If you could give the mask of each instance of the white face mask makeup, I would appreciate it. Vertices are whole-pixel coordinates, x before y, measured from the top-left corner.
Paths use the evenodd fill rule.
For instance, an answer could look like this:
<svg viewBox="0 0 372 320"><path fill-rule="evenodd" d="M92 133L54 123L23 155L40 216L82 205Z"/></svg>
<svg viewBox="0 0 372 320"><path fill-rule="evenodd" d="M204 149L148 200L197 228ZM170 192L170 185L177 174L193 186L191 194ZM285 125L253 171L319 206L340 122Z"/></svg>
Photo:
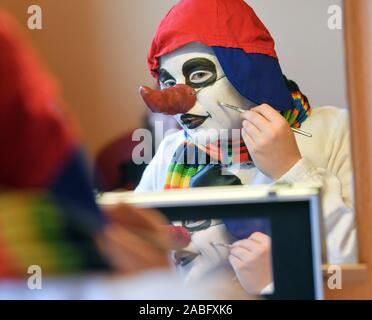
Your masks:
<svg viewBox="0 0 372 320"><path fill-rule="evenodd" d="M224 224L220 221L216 220L211 220L212 225L206 229L197 231L192 233L192 242L184 249L175 253L174 258L178 269L181 275L183 276L186 283L197 283L206 279L207 276L214 272L229 273L233 273L232 269L228 261L229 249L222 247L217 247L212 245L212 242L228 244L232 243L234 240L228 233Z"/></svg>
<svg viewBox="0 0 372 320"><path fill-rule="evenodd" d="M226 140L231 134L232 129L241 129L241 120L238 112L219 106L219 102L237 106L246 109L252 108L254 104L239 94L226 77L220 64L217 58L214 54L212 48L198 43L191 43L160 58L159 78L162 89L171 87L177 84L185 84L192 87L197 93L197 100L193 108L184 114L177 114L175 118L192 139L202 146L207 142L213 143L219 139Z"/></svg>

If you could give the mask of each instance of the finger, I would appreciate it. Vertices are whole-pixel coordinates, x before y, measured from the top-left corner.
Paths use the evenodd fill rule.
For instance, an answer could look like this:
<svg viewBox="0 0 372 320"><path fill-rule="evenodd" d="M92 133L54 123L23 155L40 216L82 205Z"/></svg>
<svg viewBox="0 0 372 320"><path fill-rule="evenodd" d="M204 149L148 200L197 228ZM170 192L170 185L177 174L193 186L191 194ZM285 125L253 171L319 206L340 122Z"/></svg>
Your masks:
<svg viewBox="0 0 372 320"><path fill-rule="evenodd" d="M109 262L111 267L117 272L125 273L129 273L136 268L138 269L138 260L134 258L131 254L132 253L122 252L121 248L111 244L109 246L105 243L100 244L100 246L105 249L101 249L104 253L104 255Z"/></svg>
<svg viewBox="0 0 372 320"><path fill-rule="evenodd" d="M266 132L267 132L271 125L271 121L270 123L264 116L257 112L251 111L247 111L241 114L241 118L244 120L246 120L254 124L259 130L259 131Z"/></svg>
<svg viewBox="0 0 372 320"><path fill-rule="evenodd" d="M232 248L231 251L235 249L241 248L245 248L244 249L252 252L251 248L250 250L249 248L250 242L252 242L253 241L249 239L246 239L242 240L235 242L232 244Z"/></svg>
<svg viewBox="0 0 372 320"><path fill-rule="evenodd" d="M251 111L256 112L260 114L264 117L270 122L274 122L281 121L283 117L281 115L277 110L273 109L270 105L266 104L262 104L252 109L251 110Z"/></svg>
<svg viewBox="0 0 372 320"><path fill-rule="evenodd" d="M109 225L104 231L106 236L110 241L114 242L121 247L123 251L137 253L138 256L144 256L153 250L161 252L165 252L167 251L165 247L163 249L159 243L154 242L156 241L151 242L144 239L141 236L129 231L124 228L113 225Z"/></svg>
<svg viewBox="0 0 372 320"><path fill-rule="evenodd" d="M229 255L228 259L234 270L237 270L242 268L243 266L243 262L238 258L232 255Z"/></svg>
<svg viewBox="0 0 372 320"><path fill-rule="evenodd" d="M244 129L242 129L242 137L247 146L248 149L251 150L253 149L251 148L254 148L256 144L255 143L251 137L246 133Z"/></svg>
<svg viewBox="0 0 372 320"><path fill-rule="evenodd" d="M139 236L135 235L121 227L109 225L105 228L103 233L98 238L98 243L102 253L108 258L110 263L116 268L120 270L132 270L134 266L138 269L150 267L163 266L168 266L169 263L166 250L162 250L162 249L152 245L152 244L142 240ZM126 258L131 259L126 262Z"/></svg>
<svg viewBox="0 0 372 320"><path fill-rule="evenodd" d="M254 254L258 252L260 252L260 250L263 245L262 243L255 241L249 238L235 243L233 248L242 248L247 251L248 251L252 254Z"/></svg>
<svg viewBox="0 0 372 320"><path fill-rule="evenodd" d="M247 239L242 239L244 240L239 240L233 243L232 244L233 247L237 247L242 245L242 243L243 245L246 240L247 242Z"/></svg>
<svg viewBox="0 0 372 320"><path fill-rule="evenodd" d="M230 251L230 255L231 255L237 258L243 262L247 262L251 260L254 255L253 252L244 248L239 246L234 248Z"/></svg>
<svg viewBox="0 0 372 320"><path fill-rule="evenodd" d="M126 204L121 204L105 208L104 211L105 216L111 221L120 225L124 226L126 229L136 231L142 230L157 231L161 232L162 226L167 224L166 218L162 216L161 213L155 210L147 209L141 209L130 206Z"/></svg>
<svg viewBox="0 0 372 320"><path fill-rule="evenodd" d="M255 232L248 238L259 243L269 243L271 242L271 238L267 235L263 233L259 232Z"/></svg>
<svg viewBox="0 0 372 320"><path fill-rule="evenodd" d="M257 127L253 124L247 120L244 120L243 122L243 126L242 130L248 135L255 144L258 144L260 140L260 136L261 134Z"/></svg>

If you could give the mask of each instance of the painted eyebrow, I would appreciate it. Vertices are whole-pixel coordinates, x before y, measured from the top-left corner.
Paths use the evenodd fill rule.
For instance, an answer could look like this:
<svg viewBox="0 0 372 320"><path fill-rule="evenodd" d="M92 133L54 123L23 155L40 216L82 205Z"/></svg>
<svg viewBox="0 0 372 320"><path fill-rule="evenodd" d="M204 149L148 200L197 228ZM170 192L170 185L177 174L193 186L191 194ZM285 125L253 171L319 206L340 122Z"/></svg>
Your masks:
<svg viewBox="0 0 372 320"><path fill-rule="evenodd" d="M160 82L164 82L168 80L172 80L176 81L176 79L172 76L171 75L166 69L162 68L159 71L159 78Z"/></svg>
<svg viewBox="0 0 372 320"><path fill-rule="evenodd" d="M216 67L215 63L210 60L206 58L194 58L185 62L182 68L182 72L186 78L192 71L200 69L205 69L213 72L216 73Z"/></svg>

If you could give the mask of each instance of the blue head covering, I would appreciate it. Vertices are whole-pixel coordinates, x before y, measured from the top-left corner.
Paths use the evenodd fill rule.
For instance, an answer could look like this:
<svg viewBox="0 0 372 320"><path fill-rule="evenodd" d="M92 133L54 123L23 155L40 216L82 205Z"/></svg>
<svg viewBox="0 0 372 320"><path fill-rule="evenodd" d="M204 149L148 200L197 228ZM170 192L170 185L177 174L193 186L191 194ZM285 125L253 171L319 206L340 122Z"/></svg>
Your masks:
<svg viewBox="0 0 372 320"><path fill-rule="evenodd" d="M294 103L282 72L278 59L272 57L264 54L246 53L241 49L237 48L228 48L215 46L213 48L214 52L217 57L226 76L237 91L245 98L257 104L261 104L265 103L270 105L277 110L283 112L295 108Z"/></svg>

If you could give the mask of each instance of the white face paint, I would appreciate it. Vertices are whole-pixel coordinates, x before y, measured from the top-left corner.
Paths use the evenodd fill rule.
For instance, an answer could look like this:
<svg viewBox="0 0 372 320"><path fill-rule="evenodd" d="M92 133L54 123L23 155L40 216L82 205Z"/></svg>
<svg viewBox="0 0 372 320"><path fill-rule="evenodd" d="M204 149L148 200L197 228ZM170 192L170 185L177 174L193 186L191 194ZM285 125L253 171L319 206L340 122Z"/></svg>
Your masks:
<svg viewBox="0 0 372 320"><path fill-rule="evenodd" d="M212 48L198 43L192 43L161 57L159 71L161 88L171 87L177 84L186 84L192 86L196 91L200 90L197 95L197 101L193 108L185 115L179 114L175 116L176 119L183 128L197 143L203 145L207 141L213 143L218 139L225 140L228 138L227 131L231 137L232 128L237 132L243 126L238 112L219 106L219 102L226 103L246 109L252 108L254 104L239 94L226 77L220 64L217 58L214 54Z"/></svg>
<svg viewBox="0 0 372 320"><path fill-rule="evenodd" d="M192 241L187 247L175 254L175 256L186 257L186 261L190 256L192 257L191 261L178 265L178 269L183 278L186 283L199 283L214 272L223 272L234 273L228 261L229 249L223 247L213 246L211 242L230 244L235 241L228 233L224 224L218 220L212 220L212 226L209 227L203 230L197 231L192 233Z"/></svg>

